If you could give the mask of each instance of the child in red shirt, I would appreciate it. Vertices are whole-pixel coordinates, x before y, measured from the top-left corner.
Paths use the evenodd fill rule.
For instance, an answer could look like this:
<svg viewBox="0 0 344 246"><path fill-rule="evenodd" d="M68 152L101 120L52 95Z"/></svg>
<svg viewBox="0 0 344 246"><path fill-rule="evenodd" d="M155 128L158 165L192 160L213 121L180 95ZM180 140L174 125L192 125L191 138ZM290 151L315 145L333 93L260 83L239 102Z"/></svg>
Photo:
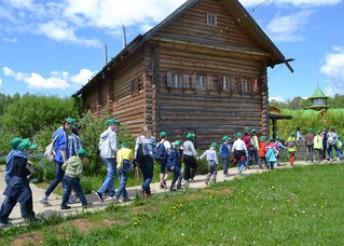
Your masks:
<svg viewBox="0 0 344 246"><path fill-rule="evenodd" d="M259 155L260 159L259 166L261 169L263 168L262 163L263 165L263 160L264 162L266 167L267 167L266 156L265 158L266 152L266 147L265 136L261 136L259 139Z"/></svg>

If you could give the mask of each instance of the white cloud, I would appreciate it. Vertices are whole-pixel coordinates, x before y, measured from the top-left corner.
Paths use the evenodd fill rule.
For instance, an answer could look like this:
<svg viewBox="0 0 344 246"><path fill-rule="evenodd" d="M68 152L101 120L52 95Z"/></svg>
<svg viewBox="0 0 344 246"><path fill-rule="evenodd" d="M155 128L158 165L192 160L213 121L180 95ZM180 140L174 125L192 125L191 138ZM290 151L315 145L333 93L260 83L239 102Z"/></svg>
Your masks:
<svg viewBox="0 0 344 246"><path fill-rule="evenodd" d="M16 43L18 40L15 38L3 38L1 39L5 42L12 43Z"/></svg>
<svg viewBox="0 0 344 246"><path fill-rule="evenodd" d="M310 7L315 6L329 6L337 4L341 2L343 0L265 0L267 1L261 0L240 0L241 3L246 7L258 7L269 4L274 4L278 5L283 4L289 4L295 6L302 6L306 7L306 6Z"/></svg>
<svg viewBox="0 0 344 246"><path fill-rule="evenodd" d="M329 79L331 82L331 87L335 89L335 92L340 94L344 94L344 46L341 47L337 46L338 47L334 47L331 53L326 54L325 60L325 64L320 68L320 70L323 74L327 75Z"/></svg>
<svg viewBox="0 0 344 246"><path fill-rule="evenodd" d="M288 99L287 99L280 95L276 96L269 97L269 101L276 100L274 101L285 102L283 103L287 102Z"/></svg>
<svg viewBox="0 0 344 246"><path fill-rule="evenodd" d="M0 77L0 89L2 86L2 79Z"/></svg>
<svg viewBox="0 0 344 246"><path fill-rule="evenodd" d="M71 77L71 81L78 84L83 85L87 83L94 75L95 73L87 69L81 69L79 73Z"/></svg>
<svg viewBox="0 0 344 246"><path fill-rule="evenodd" d="M324 94L329 97L334 97L336 93L337 93L339 92L335 92L333 88L328 86L324 89Z"/></svg>
<svg viewBox="0 0 344 246"><path fill-rule="evenodd" d="M45 78L41 75L37 73L29 73L31 74L25 73L17 72L7 67L3 67L3 75L14 78L15 80L25 82L28 86L29 89L48 89L65 90L71 87L73 82L82 85L86 84L93 75L95 73L85 69L81 69L79 73L75 75L71 75L65 71L55 71L51 72L50 77Z"/></svg>
<svg viewBox="0 0 344 246"><path fill-rule="evenodd" d="M307 10L301 11L291 14L292 15L278 16L274 17L267 26L267 29L271 36L274 41L300 41L304 39L303 35L304 27L308 22L312 11Z"/></svg>
<svg viewBox="0 0 344 246"><path fill-rule="evenodd" d="M50 21L50 22L39 24L37 32L43 34L52 39L57 41L61 41L68 42L76 44L81 44L87 46L100 47L100 42L94 39L91 39L79 38L75 35L75 31L74 29L69 27L67 22L60 21L55 21L57 22Z"/></svg>
<svg viewBox="0 0 344 246"><path fill-rule="evenodd" d="M19 9L32 9L34 5L33 4L33 0L6 0L4 1L9 3L7 4L9 4L13 7Z"/></svg>

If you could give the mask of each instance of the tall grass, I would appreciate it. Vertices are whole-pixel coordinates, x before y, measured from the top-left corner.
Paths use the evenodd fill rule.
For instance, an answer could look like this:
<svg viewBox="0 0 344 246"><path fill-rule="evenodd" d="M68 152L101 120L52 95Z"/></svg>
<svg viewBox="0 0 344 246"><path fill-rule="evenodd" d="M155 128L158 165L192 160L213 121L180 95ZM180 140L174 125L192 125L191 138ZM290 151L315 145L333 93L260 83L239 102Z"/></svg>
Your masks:
<svg viewBox="0 0 344 246"><path fill-rule="evenodd" d="M254 175L215 185L203 190L189 191L179 195L165 195L140 202L136 202L131 206L121 206L111 205L107 210L94 214L83 216L94 228L85 233L73 225L73 221L65 221L61 226L41 227L41 239L44 245L341 245L344 241L343 231L344 227L344 198L342 176L344 165L317 165L306 167L298 167L267 172L259 175ZM5 243L10 243L10 238L0 231Z"/></svg>

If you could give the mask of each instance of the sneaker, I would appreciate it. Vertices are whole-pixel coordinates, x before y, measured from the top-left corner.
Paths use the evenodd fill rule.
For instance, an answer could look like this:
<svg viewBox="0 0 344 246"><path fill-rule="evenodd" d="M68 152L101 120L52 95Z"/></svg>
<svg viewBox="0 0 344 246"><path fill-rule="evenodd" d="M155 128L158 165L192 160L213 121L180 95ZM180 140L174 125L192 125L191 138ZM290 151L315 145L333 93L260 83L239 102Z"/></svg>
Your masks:
<svg viewBox="0 0 344 246"><path fill-rule="evenodd" d="M139 192L141 196L141 197L145 197L146 196L146 192L142 189L140 189Z"/></svg>
<svg viewBox="0 0 344 246"><path fill-rule="evenodd" d="M4 223L0 222L0 228L4 228L11 225L11 223L10 222L6 223Z"/></svg>
<svg viewBox="0 0 344 246"><path fill-rule="evenodd" d="M82 208L87 209L87 208L91 208L92 207L92 203L88 203L90 202L87 203L82 205Z"/></svg>
<svg viewBox="0 0 344 246"><path fill-rule="evenodd" d="M208 186L209 181L207 178L205 181L206 186L207 184Z"/></svg>
<svg viewBox="0 0 344 246"><path fill-rule="evenodd" d="M103 193L97 192L95 192L95 194L99 199L102 204L104 201L102 194Z"/></svg>
<svg viewBox="0 0 344 246"><path fill-rule="evenodd" d="M61 205L60 209L63 210L71 209L71 206L67 205Z"/></svg>
<svg viewBox="0 0 344 246"><path fill-rule="evenodd" d="M40 203L44 206L51 206L51 205L48 200L47 198L42 197L40 201Z"/></svg>
<svg viewBox="0 0 344 246"><path fill-rule="evenodd" d="M131 199L127 197L128 198L124 198L123 197L122 202L126 203L127 202L131 202L132 200Z"/></svg>
<svg viewBox="0 0 344 246"><path fill-rule="evenodd" d="M116 203L120 203L120 198L115 196L111 196L111 200L112 202L118 204Z"/></svg>

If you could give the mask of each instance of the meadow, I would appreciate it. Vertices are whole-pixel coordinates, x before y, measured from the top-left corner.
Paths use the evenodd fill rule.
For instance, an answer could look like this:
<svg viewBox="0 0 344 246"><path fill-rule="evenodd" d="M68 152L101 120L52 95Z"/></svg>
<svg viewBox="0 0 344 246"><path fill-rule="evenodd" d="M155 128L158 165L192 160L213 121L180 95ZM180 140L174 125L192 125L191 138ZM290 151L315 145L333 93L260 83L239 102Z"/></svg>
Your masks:
<svg viewBox="0 0 344 246"><path fill-rule="evenodd" d="M344 195L343 191L344 185L343 178L344 164L328 164L289 168L266 172L258 175L251 175L217 184L201 190L188 190L183 193L155 196L145 201L138 197L129 206L109 205L106 210L93 213L86 213L65 219L56 217L25 226L0 230L2 245L8 245L15 243L38 245L342 245L344 241Z"/></svg>

